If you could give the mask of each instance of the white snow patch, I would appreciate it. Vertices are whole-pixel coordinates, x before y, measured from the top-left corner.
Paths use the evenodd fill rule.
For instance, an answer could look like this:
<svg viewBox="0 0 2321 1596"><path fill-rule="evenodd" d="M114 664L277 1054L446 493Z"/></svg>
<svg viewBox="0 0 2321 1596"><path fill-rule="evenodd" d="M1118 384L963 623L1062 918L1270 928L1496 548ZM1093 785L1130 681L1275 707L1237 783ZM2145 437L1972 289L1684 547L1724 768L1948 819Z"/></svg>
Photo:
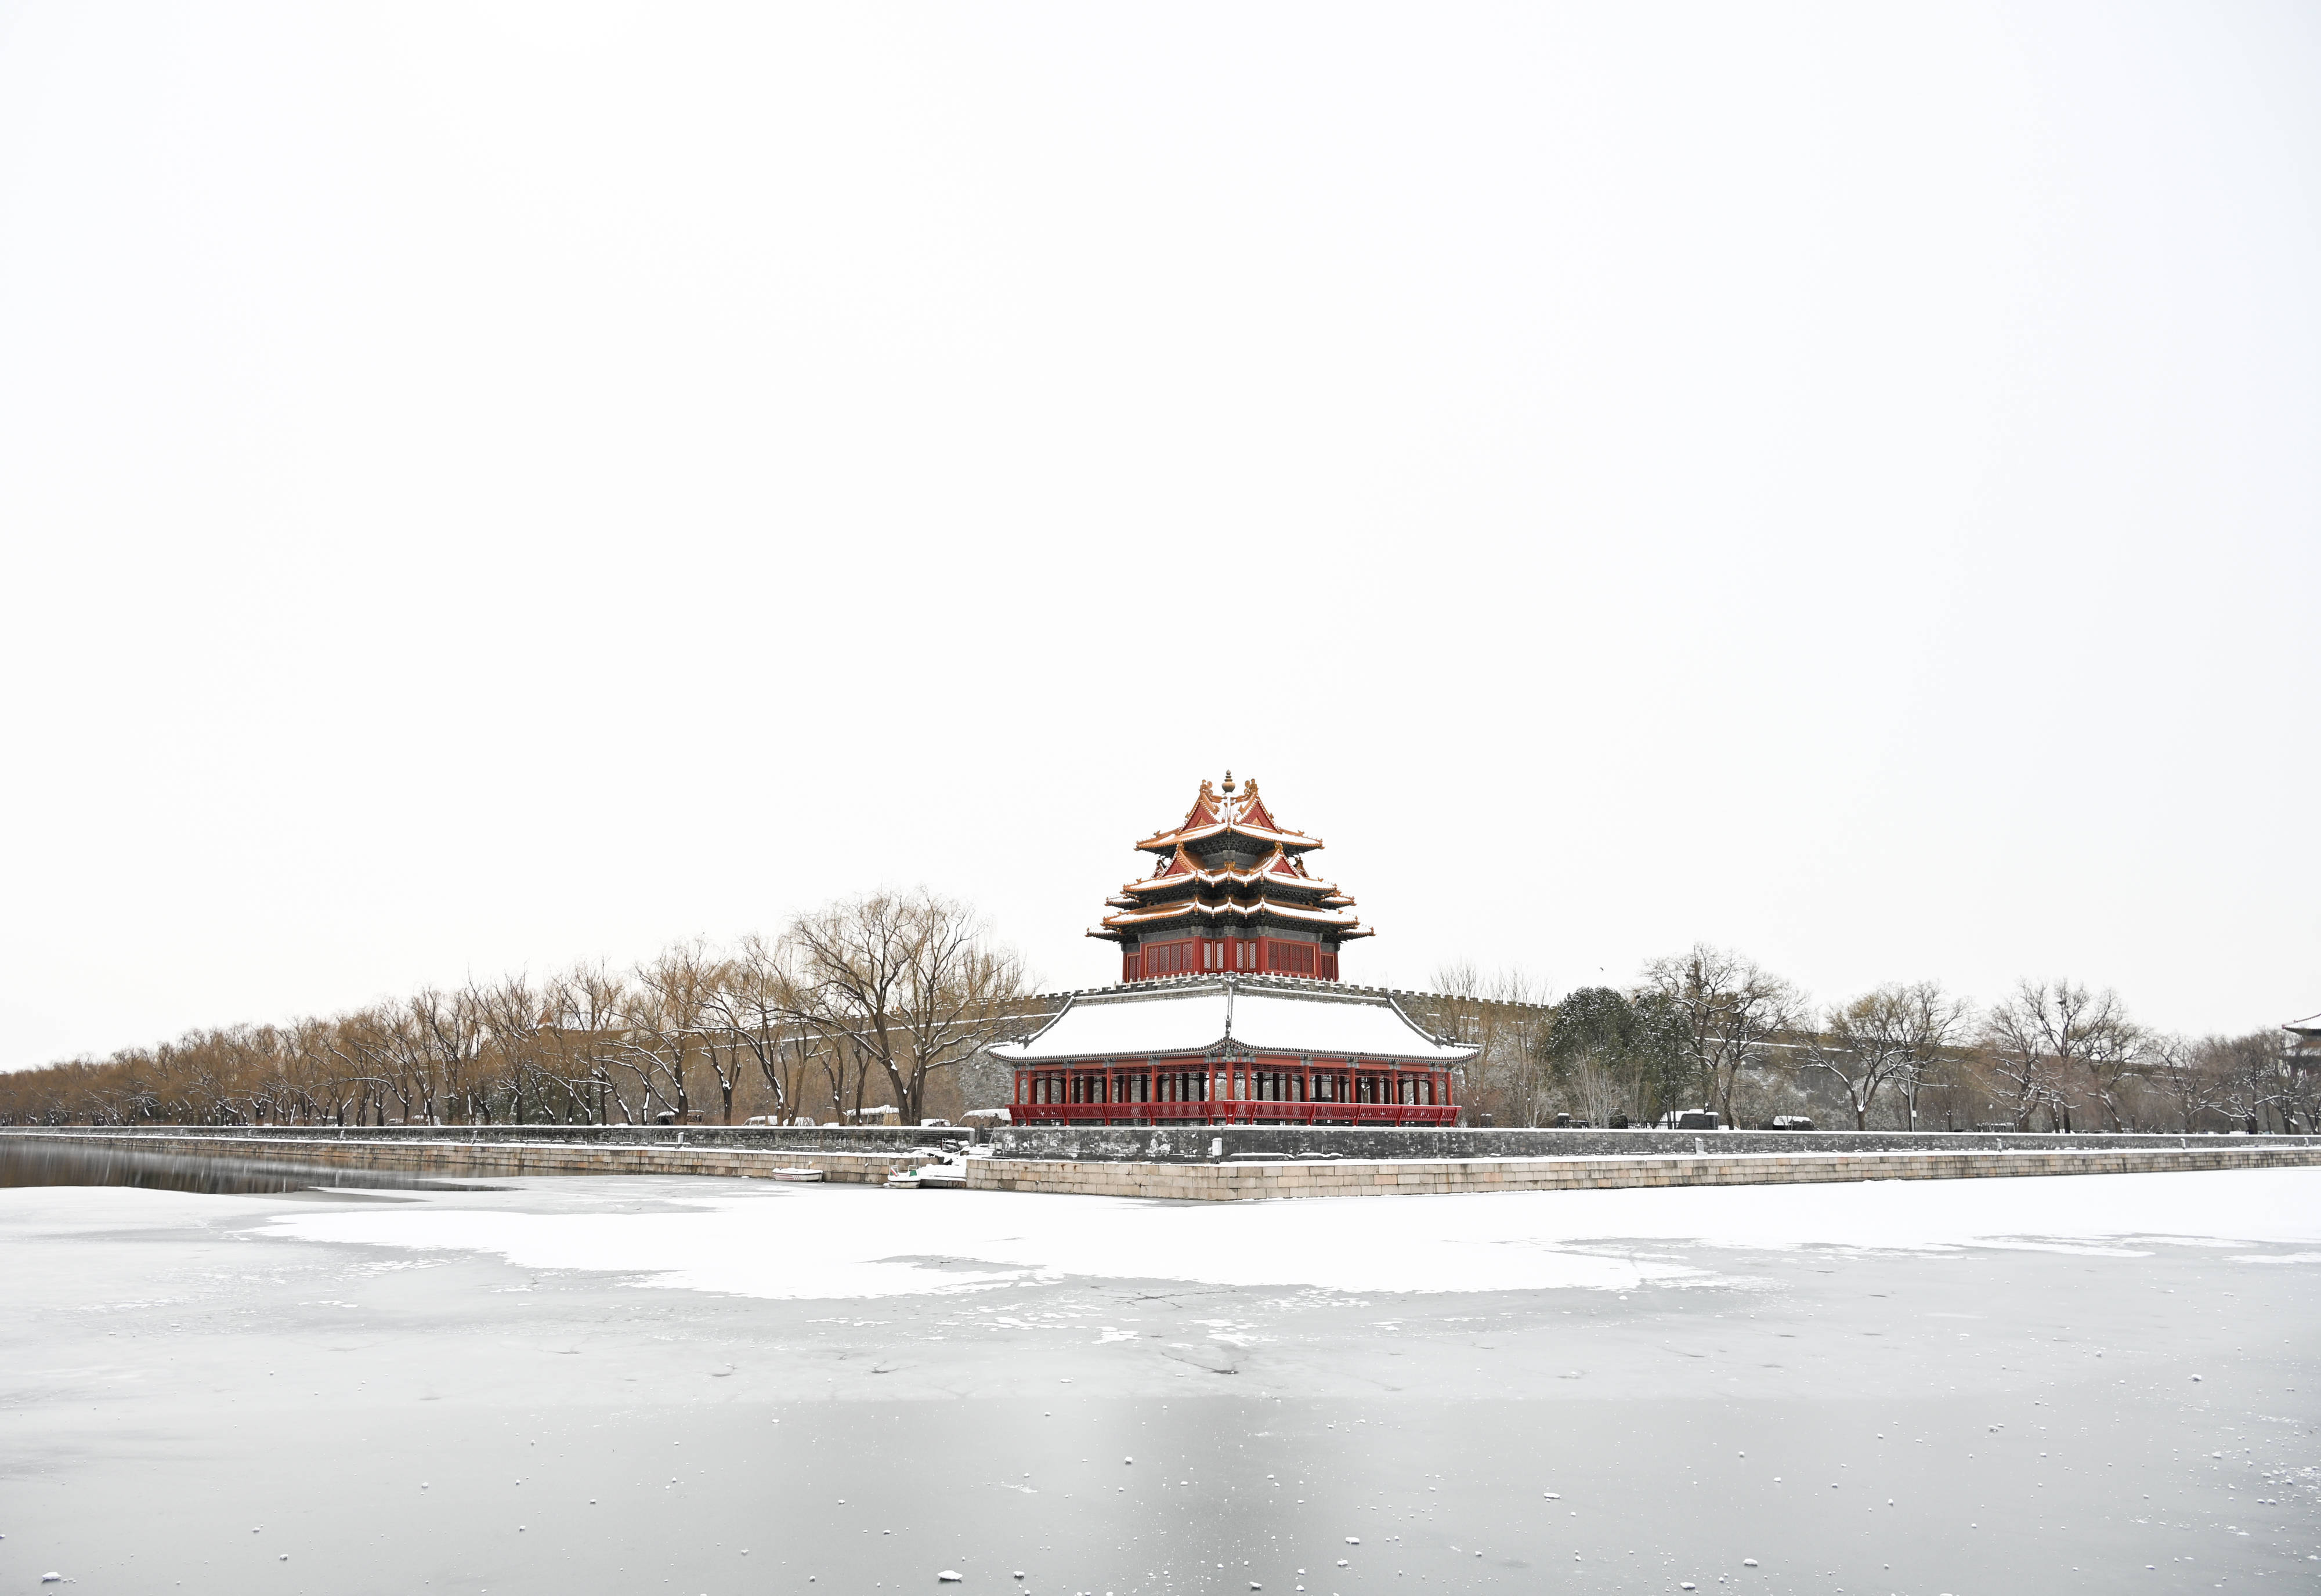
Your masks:
<svg viewBox="0 0 2321 1596"><path fill-rule="evenodd" d="M1606 1246L1620 1240L1763 1251L1819 1247L1870 1251L1943 1251L1987 1246L2112 1256L2120 1238L2227 1238L2238 1244L2321 1244L2321 1169L1314 1200L1188 1206L1108 1198L968 1192L901 1203L845 1188L796 1186L706 1197L669 1211L626 1214L461 1208L454 1192L398 1208L300 1212L277 1217L262 1233L302 1240L495 1253L523 1267L585 1269L641 1274L650 1285L772 1298L856 1298L979 1289L1024 1280L1070 1277L1160 1279L1231 1285L1300 1285L1348 1292L1434 1292L1577 1288L1628 1291L1646 1281L1701 1281L1701 1269Z"/></svg>

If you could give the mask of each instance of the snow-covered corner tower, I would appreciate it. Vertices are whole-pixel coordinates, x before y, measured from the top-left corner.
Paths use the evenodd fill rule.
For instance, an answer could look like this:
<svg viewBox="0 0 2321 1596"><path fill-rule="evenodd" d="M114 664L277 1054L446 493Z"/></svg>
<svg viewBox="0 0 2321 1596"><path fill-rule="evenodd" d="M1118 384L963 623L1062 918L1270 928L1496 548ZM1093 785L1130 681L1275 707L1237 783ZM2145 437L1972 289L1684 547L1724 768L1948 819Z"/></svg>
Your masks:
<svg viewBox="0 0 2321 1596"><path fill-rule="evenodd" d="M1424 1030L1388 992L1273 975L1226 972L1151 980L1067 994L1061 1009L1032 1036L991 1048L992 1056L1015 1071L1011 1118L1024 1125L1291 1125L1418 1128L1455 1124L1457 1073L1479 1049Z"/></svg>
<svg viewBox="0 0 2321 1596"><path fill-rule="evenodd" d="M1479 1049L1421 1027L1390 992L1339 983L1340 945L1370 933L1352 912L1353 900L1308 873L1302 857L1323 846L1319 839L1281 828L1261 800L1254 781L1238 792L1229 771L1220 790L1205 780L1182 824L1134 845L1159 858L1152 875L1125 886L1094 936L1123 945L1123 984L1069 993L1036 1032L989 1049L1015 1073L1010 1113L1016 1124L1441 1127L1456 1123L1458 1074Z"/></svg>
<svg viewBox="0 0 2321 1596"><path fill-rule="evenodd" d="M1238 791L1229 770L1220 790L1205 779L1183 822L1133 845L1159 857L1151 875L1125 885L1106 905L1115 911L1088 934L1122 944L1124 983L1215 971L1337 981L1341 944L1375 933L1361 926L1351 897L1309 874L1303 857L1323 847L1322 839L1279 826L1251 781Z"/></svg>

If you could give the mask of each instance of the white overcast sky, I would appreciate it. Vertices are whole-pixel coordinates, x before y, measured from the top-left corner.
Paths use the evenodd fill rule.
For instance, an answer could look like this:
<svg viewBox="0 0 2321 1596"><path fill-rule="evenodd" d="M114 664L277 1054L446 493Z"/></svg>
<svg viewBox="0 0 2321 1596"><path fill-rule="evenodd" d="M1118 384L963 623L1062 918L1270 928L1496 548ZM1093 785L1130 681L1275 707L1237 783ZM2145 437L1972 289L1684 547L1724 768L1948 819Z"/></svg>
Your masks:
<svg viewBox="0 0 2321 1596"><path fill-rule="evenodd" d="M1380 933L1348 954L1349 978L1416 985L1449 959L1519 965L1559 993L1701 939L1746 950L1825 998L1928 975L1986 1000L2023 975L2114 984L2146 1020L2194 1032L2271 1026L2321 1006L2321 10L2308 4L1248 5L0 5L0 1065L20 1066L479 976L764 928L836 893L923 882L973 900L1051 984L1111 979L1115 952L1081 934L1204 775L1252 775Z"/></svg>

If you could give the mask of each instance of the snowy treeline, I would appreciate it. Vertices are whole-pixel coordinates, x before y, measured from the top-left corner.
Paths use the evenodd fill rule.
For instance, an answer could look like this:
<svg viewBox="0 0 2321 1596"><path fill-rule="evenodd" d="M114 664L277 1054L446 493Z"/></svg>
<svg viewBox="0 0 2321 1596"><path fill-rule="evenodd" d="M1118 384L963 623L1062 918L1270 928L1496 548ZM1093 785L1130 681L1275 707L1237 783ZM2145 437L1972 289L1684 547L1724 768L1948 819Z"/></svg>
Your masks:
<svg viewBox="0 0 2321 1596"><path fill-rule="evenodd" d="M889 1104L908 1122L956 1107L958 1072L992 1041L1017 1030L1028 1006L1017 957L991 942L965 905L920 892L849 900L796 918L779 939L746 938L728 949L687 941L624 971L588 963L540 981L521 975L451 990L429 989L335 1016L192 1031L175 1041L0 1076L0 1123L417 1124L522 1122L649 1123L666 1116L730 1123L760 1115L783 1123L838 1118Z"/></svg>
<svg viewBox="0 0 2321 1596"><path fill-rule="evenodd" d="M2295 1067L2279 1029L2187 1039L2136 1023L2116 994L2065 980L2022 982L2003 1000L1982 1008L1932 982L1887 984L1847 1000L1816 1003L1790 982L1736 953L1698 946L1648 963L1631 986L1580 988L1553 1003L1520 971L1485 973L1463 965L1437 972L1438 996L1421 1005L1436 1027L1482 1047L1461 1093L1471 1119L1488 1112L1498 1126L1552 1125L1559 1115L1601 1127L1620 1115L1642 1124L1679 1109L1715 1108L1733 1125L1759 1126L1779 1115L1807 1115L1820 1128L2135 1130L2315 1129L2321 1120L2321 1069Z"/></svg>
<svg viewBox="0 0 2321 1596"><path fill-rule="evenodd" d="M1006 1102L1010 1075L983 1054L991 1042L1033 1029L1049 1007L1026 991L1015 955L991 943L967 906L923 893L851 900L796 918L778 939L746 938L728 949L687 941L624 971L588 963L538 982L524 975L414 994L328 1018L197 1030L168 1043L0 1076L0 1123L415 1124L522 1122L646 1123L660 1120L842 1121L887 1107L904 1123ZM1676 1110L1713 1107L1742 1127L1803 1114L1823 1128L2312 1131L2321 1120L2321 1070L2292 1067L2278 1030L2190 1039L2137 1024L2116 995L2064 980L2022 983L2002 1002L1981 1008L1931 982L1892 984L1824 1004L1743 956L1702 946L1649 963L1630 986L1581 988L1555 1002L1522 974L1455 966L1436 973L1436 996L1402 1000L1421 1020L1482 1048L1459 1088L1465 1120L1506 1126L1652 1121Z"/></svg>

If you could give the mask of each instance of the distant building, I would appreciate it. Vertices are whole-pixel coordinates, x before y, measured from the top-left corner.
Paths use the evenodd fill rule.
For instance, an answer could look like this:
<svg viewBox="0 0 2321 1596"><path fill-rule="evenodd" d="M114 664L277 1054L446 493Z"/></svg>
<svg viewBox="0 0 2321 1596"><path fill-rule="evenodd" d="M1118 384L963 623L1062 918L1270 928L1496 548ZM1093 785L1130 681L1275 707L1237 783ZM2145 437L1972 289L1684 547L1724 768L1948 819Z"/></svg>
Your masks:
<svg viewBox="0 0 2321 1596"><path fill-rule="evenodd" d="M2290 1023L2281 1028L2289 1034L2289 1039L2285 1054L2286 1059L2291 1070L2321 1071L2321 1012Z"/></svg>
<svg viewBox="0 0 2321 1596"><path fill-rule="evenodd" d="M1133 846L1160 857L1152 875L1124 887L1094 936L1123 944L1123 984L1064 995L1063 1005L1037 1031L990 1052L1015 1071L1010 1116L1015 1124L1202 1125L1215 1124L1446 1125L1456 1122L1455 1071L1479 1049L1427 1032L1388 991L1340 984L1340 947L1370 933L1351 911L1353 900L1307 873L1302 856L1321 848L1320 839L1280 827L1259 800L1254 782L1238 795L1229 771L1220 792L1205 780L1183 823Z"/></svg>

